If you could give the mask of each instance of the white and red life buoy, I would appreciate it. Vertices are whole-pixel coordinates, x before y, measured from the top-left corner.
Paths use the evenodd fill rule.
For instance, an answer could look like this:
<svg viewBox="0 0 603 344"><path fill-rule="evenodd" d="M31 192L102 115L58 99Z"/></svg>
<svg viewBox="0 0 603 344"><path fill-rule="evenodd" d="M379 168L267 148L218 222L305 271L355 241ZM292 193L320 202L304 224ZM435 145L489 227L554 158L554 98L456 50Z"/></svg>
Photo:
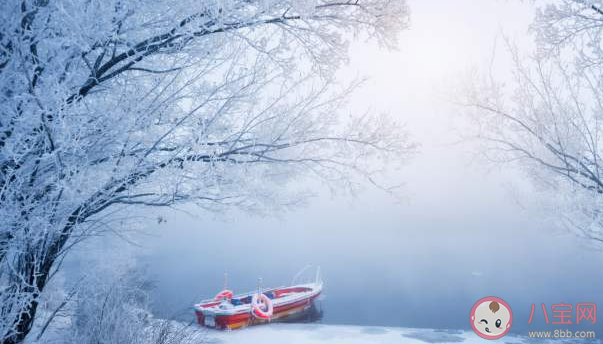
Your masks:
<svg viewBox="0 0 603 344"><path fill-rule="evenodd" d="M232 300L234 294L233 293L231 290L223 290L217 294L214 298L215 301L221 301L225 299L229 301Z"/></svg>
<svg viewBox="0 0 603 344"><path fill-rule="evenodd" d="M264 294L254 294L252 298L251 304L252 308L252 314L256 317L261 319L268 320L272 317L273 313L273 304L271 299Z"/></svg>

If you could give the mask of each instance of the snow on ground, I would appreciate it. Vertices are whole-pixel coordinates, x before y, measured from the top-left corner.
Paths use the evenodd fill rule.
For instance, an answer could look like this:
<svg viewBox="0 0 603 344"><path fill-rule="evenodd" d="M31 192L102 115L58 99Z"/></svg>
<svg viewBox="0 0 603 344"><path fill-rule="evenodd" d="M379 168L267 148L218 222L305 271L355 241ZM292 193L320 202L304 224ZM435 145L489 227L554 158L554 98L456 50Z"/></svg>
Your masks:
<svg viewBox="0 0 603 344"><path fill-rule="evenodd" d="M394 328L390 327L310 324L292 324L276 323L258 326L232 331L222 331L204 328L200 327L193 323L189 324L173 321L168 321L174 333L178 333L181 340L171 341L159 341L150 338L136 341L136 343L152 344L161 343L200 344L342 344L441 344L449 343L482 344L489 342L479 337L471 331L406 328ZM524 336L508 335L491 343L505 344L602 344L599 339L531 339ZM65 344L64 335L60 330L39 341L29 338L27 344ZM161 329L161 319L156 324L149 328Z"/></svg>
<svg viewBox="0 0 603 344"><path fill-rule="evenodd" d="M237 344L241 343L248 344L321 344L325 343L332 344L370 344L374 343L385 344L395 343L414 344L458 343L471 344L475 343L484 344L485 340L470 331L396 328L365 326L354 326L311 324L271 324L227 332L213 330L199 329L201 331L206 331L203 342L210 344ZM502 344L518 344L525 343L535 340L509 335L498 341ZM564 343L560 339L554 343Z"/></svg>

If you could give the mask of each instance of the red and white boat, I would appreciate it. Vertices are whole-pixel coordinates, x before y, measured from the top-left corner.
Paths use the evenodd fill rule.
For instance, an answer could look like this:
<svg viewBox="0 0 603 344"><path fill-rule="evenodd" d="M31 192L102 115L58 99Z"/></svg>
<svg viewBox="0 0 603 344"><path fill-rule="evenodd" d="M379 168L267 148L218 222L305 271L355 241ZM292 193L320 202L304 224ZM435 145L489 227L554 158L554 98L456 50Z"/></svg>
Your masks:
<svg viewBox="0 0 603 344"><path fill-rule="evenodd" d="M199 325L207 327L225 330L231 330L264 323L276 320L286 320L311 309L315 300L319 297L322 291L323 285L317 274L316 281L312 283L300 284L287 287L282 287L258 291L235 295L229 290L221 291L214 299L205 300L193 306Z"/></svg>

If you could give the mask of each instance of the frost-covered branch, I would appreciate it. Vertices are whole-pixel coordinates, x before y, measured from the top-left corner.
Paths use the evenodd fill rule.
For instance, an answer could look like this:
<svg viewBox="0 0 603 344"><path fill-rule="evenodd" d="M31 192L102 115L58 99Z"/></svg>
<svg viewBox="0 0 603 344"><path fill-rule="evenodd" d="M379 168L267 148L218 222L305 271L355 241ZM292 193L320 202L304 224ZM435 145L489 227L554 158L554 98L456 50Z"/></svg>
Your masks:
<svg viewBox="0 0 603 344"><path fill-rule="evenodd" d="M558 223L582 236L595 242L600 242L603 237L603 225L601 207L603 203L602 123L600 115L603 111L603 51L601 47L603 17L600 12L601 3L593 1L566 0L547 4L538 11L534 26L539 50L532 57L520 57L518 50L509 45L508 50L514 63L511 83L495 79L491 74L474 83L467 93L466 105L472 108L472 117L478 126L486 155L493 160L518 166L527 173L539 190L545 194L540 206L551 207Z"/></svg>
<svg viewBox="0 0 603 344"><path fill-rule="evenodd" d="M222 211L232 206L261 212L285 208L300 196L289 183L316 176L334 188L353 191L366 182L384 187L377 178L389 164L406 159L414 150L401 127L384 116L345 114L346 100L357 84L341 88L332 81L335 70L347 57L347 41L357 36L372 38L388 47L394 47L398 32L407 26L408 12L404 0L224 1L86 1L13 0L0 3L0 218L4 219L0 232L0 343L21 343L32 328L41 294L69 248L97 232L106 218L126 206L169 206L190 201L209 211Z"/></svg>

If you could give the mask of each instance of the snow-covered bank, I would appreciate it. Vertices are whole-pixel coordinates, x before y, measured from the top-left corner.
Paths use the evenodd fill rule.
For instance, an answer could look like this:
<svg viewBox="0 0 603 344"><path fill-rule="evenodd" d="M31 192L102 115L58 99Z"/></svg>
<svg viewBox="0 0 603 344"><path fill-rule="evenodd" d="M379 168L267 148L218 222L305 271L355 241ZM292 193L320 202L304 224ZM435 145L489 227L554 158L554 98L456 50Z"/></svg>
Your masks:
<svg viewBox="0 0 603 344"><path fill-rule="evenodd" d="M267 326L259 326L236 331L224 332L209 330L201 330L206 332L204 336L206 343L219 344L267 344L272 343L285 344L369 344L373 343L386 344L394 343L417 344L461 343L468 344L478 343L483 344L487 342L471 331L455 330L445 330L357 326L328 325L318 324L272 324ZM498 342L509 344L531 343L536 339L510 335L508 335ZM585 340L581 339L581 343L590 343L599 341ZM553 341L560 344L567 341L558 339ZM544 343L541 339L537 343Z"/></svg>
<svg viewBox="0 0 603 344"><path fill-rule="evenodd" d="M472 333L466 333L462 331L446 331L374 327L309 324L272 324L268 326L258 326L237 331L226 332L208 331L206 338L210 343L231 344L237 343L256 344L276 343L299 344L316 344L320 343L339 344L396 343L414 343L418 344L431 343L450 343L469 342L472 336L476 340L483 340Z"/></svg>
<svg viewBox="0 0 603 344"><path fill-rule="evenodd" d="M444 344L448 343L483 344L488 342L471 331L388 327L316 324L295 324L275 323L268 325L257 326L233 331L222 331L204 328L200 327L193 323L188 324L173 321L154 319L140 332L140 336L126 338L123 343L132 344L309 344L424 344ZM600 339L531 339L525 336L507 335L496 342L503 344L601 344ZM32 337L27 340L27 344L55 344L76 343L68 340L69 329L72 325L63 322L41 340L37 341ZM89 343L98 343L93 340Z"/></svg>

